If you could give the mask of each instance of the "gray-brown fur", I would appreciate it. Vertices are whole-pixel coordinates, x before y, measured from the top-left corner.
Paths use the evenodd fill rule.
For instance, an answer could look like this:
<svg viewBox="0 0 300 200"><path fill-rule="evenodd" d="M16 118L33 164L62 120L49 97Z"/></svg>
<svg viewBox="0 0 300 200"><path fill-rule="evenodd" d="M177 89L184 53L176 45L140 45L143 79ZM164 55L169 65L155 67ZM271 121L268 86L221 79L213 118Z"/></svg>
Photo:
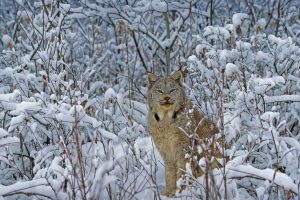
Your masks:
<svg viewBox="0 0 300 200"><path fill-rule="evenodd" d="M186 161L185 157L186 153L192 154L190 146L197 145L201 145L201 143L205 143L206 139L210 138L219 132L215 125L208 119L196 108L192 105L191 101L187 98L184 90L182 72L177 71L168 77L159 77L153 74L148 74L148 103L149 107L148 118L148 125L150 133L153 138L155 144L163 158L165 163L166 185L166 190L165 195L170 196L174 196L176 191L176 181L182 176ZM195 176L203 175L202 171L198 169L198 165L194 163L192 167ZM217 157L221 157L221 152L211 149L212 155ZM196 140L192 140L189 136L196 136ZM203 152L200 156L206 156L207 152Z"/></svg>

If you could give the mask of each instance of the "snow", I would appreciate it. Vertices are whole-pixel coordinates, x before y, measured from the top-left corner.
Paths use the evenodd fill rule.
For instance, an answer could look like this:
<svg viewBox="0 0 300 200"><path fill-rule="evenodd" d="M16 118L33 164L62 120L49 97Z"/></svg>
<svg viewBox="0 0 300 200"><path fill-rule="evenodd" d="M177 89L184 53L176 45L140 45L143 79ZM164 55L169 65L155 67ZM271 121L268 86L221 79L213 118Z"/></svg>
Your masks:
<svg viewBox="0 0 300 200"><path fill-rule="evenodd" d="M10 45L8 44L12 42L12 41L11 37L7 35L3 35L2 37L2 41L5 46L6 46Z"/></svg>
<svg viewBox="0 0 300 200"><path fill-rule="evenodd" d="M194 55L190 56L189 56L188 60L192 62L197 60L197 57Z"/></svg>
<svg viewBox="0 0 300 200"><path fill-rule="evenodd" d="M285 81L283 77L281 76L275 76L271 78L257 78L253 76L250 80L250 87L252 87L257 94L262 94L271 89L277 84L281 83L285 83Z"/></svg>
<svg viewBox="0 0 300 200"><path fill-rule="evenodd" d="M110 88L108 89L107 89L104 95L105 101L108 102L108 101L113 99L117 97L117 95L115 91L111 88Z"/></svg>
<svg viewBox="0 0 300 200"><path fill-rule="evenodd" d="M147 164L143 159L146 159L147 162L151 161L151 159L155 158L157 163L158 163L158 170L156 174L156 183L161 186L165 185L165 178L164 180L165 174L163 166L164 161L163 160L157 149L155 148L154 143L151 137L148 137L142 138L141 137L136 140L134 147L137 154L137 157L139 157L141 162L144 163L145 168L146 166L149 174L150 172L151 174L151 166L149 166L149 164L147 168Z"/></svg>
<svg viewBox="0 0 300 200"><path fill-rule="evenodd" d="M8 136L8 132L2 128L0 128L0 139L4 137Z"/></svg>
<svg viewBox="0 0 300 200"><path fill-rule="evenodd" d="M15 100L16 99L21 96L21 92L18 90L14 90L13 93L4 94L0 94L0 101L10 102Z"/></svg>
<svg viewBox="0 0 300 200"><path fill-rule="evenodd" d="M101 128L98 129L98 130L101 134L103 137L113 140L115 142L117 142L119 140L117 136L116 135Z"/></svg>
<svg viewBox="0 0 300 200"><path fill-rule="evenodd" d="M13 144L14 143L19 143L19 138L17 137L7 137L3 138L0 138L0 147Z"/></svg>
<svg viewBox="0 0 300 200"><path fill-rule="evenodd" d="M0 196L5 196L14 194L22 192L25 193L34 193L43 197L47 197L53 199L55 199L55 195L52 189L48 186L48 182L47 180L43 178L44 179L39 179L23 182L18 182L14 184L7 186L1 185L0 183Z"/></svg>
<svg viewBox="0 0 300 200"><path fill-rule="evenodd" d="M241 119L237 117L238 113L238 112L234 115L233 116L228 113L229 114L224 115L224 119L225 129L228 130L229 135L228 133L227 137L229 141L230 140L236 137L241 130Z"/></svg>
<svg viewBox="0 0 300 200"><path fill-rule="evenodd" d="M279 114L278 112L274 112L268 111L270 112L264 112L266 113L262 114L260 118L265 121L272 122L273 122L274 119L278 119L279 118Z"/></svg>
<svg viewBox="0 0 300 200"><path fill-rule="evenodd" d="M10 113L13 115L20 115L22 113L28 112L32 113L37 112L40 110L41 110L40 103L38 102L27 102L23 101L23 102L16 104L16 106L15 110L11 111Z"/></svg>
<svg viewBox="0 0 300 200"><path fill-rule="evenodd" d="M148 112L148 109L146 105L137 101L131 101L127 103L131 103L133 109L137 110L139 112L144 114L145 116Z"/></svg>
<svg viewBox="0 0 300 200"><path fill-rule="evenodd" d="M46 5L49 5L54 4L58 1L56 0L44 0L44 2L43 3L41 2L34 2L34 7L39 7L44 5L42 4Z"/></svg>
<svg viewBox="0 0 300 200"><path fill-rule="evenodd" d="M202 53L203 53L204 48L205 50L205 45L201 44L198 44L196 47L196 54L199 55Z"/></svg>
<svg viewBox="0 0 300 200"><path fill-rule="evenodd" d="M233 74L238 73L240 72L238 68L235 64L231 63L227 63L225 68L225 72L227 76L232 76Z"/></svg>
<svg viewBox="0 0 300 200"><path fill-rule="evenodd" d="M284 141L285 142L289 145L294 149L298 151L300 151L300 145L299 141L296 140L296 139L288 137L279 137L277 138L281 141Z"/></svg>
<svg viewBox="0 0 300 200"><path fill-rule="evenodd" d="M12 76L12 75L14 71L15 70L9 67L6 68L1 70L0 72L0 76Z"/></svg>
<svg viewBox="0 0 300 200"><path fill-rule="evenodd" d="M241 25L244 20L249 18L249 16L247 14L243 13L237 13L233 15L232 18L233 25L237 27L237 26L241 26Z"/></svg>
<svg viewBox="0 0 300 200"><path fill-rule="evenodd" d="M42 166L45 162L48 159L52 157L55 151L57 151L57 146L48 146L50 147L46 147L41 150L37 152L32 152L32 154L31 156L36 158L36 163L33 169L34 174L35 173L42 168L43 168Z"/></svg>
<svg viewBox="0 0 300 200"><path fill-rule="evenodd" d="M257 54L256 58L258 62L259 61L262 61L267 64L270 64L273 60L272 61L272 56L268 53L266 53L262 51L258 51Z"/></svg>
<svg viewBox="0 0 300 200"><path fill-rule="evenodd" d="M19 5L23 6L23 0L16 0L16 1Z"/></svg>
<svg viewBox="0 0 300 200"><path fill-rule="evenodd" d="M105 187L106 186L111 183L115 181L116 181L116 177L107 175L107 171L108 173L113 167L113 161L111 160L109 160L105 162L97 169L95 177L95 180L91 188L96 197L98 196L102 196L103 199L103 194L99 194Z"/></svg>
<svg viewBox="0 0 300 200"><path fill-rule="evenodd" d="M71 5L70 4L66 4L60 3L60 7L63 12L64 13L68 13L66 12L70 11Z"/></svg>
<svg viewBox="0 0 300 200"><path fill-rule="evenodd" d="M257 26L258 26L263 29L264 29L267 23L265 19L263 17L261 20L260 18L257 22Z"/></svg>
<svg viewBox="0 0 300 200"><path fill-rule="evenodd" d="M258 179L262 178L269 181L274 183L275 184L284 188L285 190L295 192L293 193L298 194L298 187L290 177L283 173L276 171L272 169L265 169L261 170L254 167L250 165L238 165L238 166L230 168L228 169L232 171L233 172L229 174L228 178L240 178L245 177L250 175L251 177L258 178Z"/></svg>
<svg viewBox="0 0 300 200"><path fill-rule="evenodd" d="M266 103L279 102L291 101L296 102L300 102L300 95L287 95L273 96L269 96L265 95L264 98L264 99Z"/></svg>
<svg viewBox="0 0 300 200"><path fill-rule="evenodd" d="M156 11L159 12L167 12L168 6L167 8L167 3L165 1L157 0L152 0L151 3L152 8Z"/></svg>
<svg viewBox="0 0 300 200"><path fill-rule="evenodd" d="M204 32L203 35L205 38L206 36L208 40L219 40L220 38L220 37L225 40L229 39L230 38L230 34L225 28L217 26L216 27L210 26L208 26L204 28Z"/></svg>
<svg viewBox="0 0 300 200"><path fill-rule="evenodd" d="M25 118L24 114L21 114L17 116L12 118L10 122L10 126L8 130L8 132L10 132L14 130L16 128L23 122Z"/></svg>
<svg viewBox="0 0 300 200"><path fill-rule="evenodd" d="M126 1L67 1L47 0L43 1L1 0L0 32L0 199L83 199L82 193L86 199L207 199L206 193L221 199L299 199L300 172L299 167L300 145L299 127L300 111L300 71L299 24L296 0L286 1L281 10L281 20L279 25L271 15L274 1L264 1L264 6L260 5L260 1L251 1L251 4L220 1L214 5L214 14L203 1L158 0ZM209 176L193 177L191 164L187 162L184 177L177 180L177 185L190 184L173 198L163 196L166 186L164 161L150 135L147 120L148 113L146 75L148 71L165 77L168 63L172 72L182 66L185 73L184 88L187 96L200 111L214 122L228 143L224 153L229 159L222 168L209 171ZM207 163L204 157L194 162L204 169ZM185 158L189 160L191 155L186 151ZM198 146L199 154L204 149Z"/></svg>
<svg viewBox="0 0 300 200"><path fill-rule="evenodd" d="M278 44L282 43L282 40L279 38L273 35L269 35L268 38L269 41L273 43Z"/></svg>

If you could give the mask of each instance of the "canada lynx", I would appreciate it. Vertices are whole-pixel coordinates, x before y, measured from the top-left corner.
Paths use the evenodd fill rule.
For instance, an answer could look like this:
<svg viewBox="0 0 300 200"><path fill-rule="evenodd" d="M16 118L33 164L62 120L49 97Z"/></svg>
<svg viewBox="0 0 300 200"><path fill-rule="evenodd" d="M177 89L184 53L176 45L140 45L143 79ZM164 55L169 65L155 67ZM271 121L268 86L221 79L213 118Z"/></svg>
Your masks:
<svg viewBox="0 0 300 200"><path fill-rule="evenodd" d="M181 71L177 71L168 77L160 77L150 73L148 75L148 103L149 107L148 118L148 125L150 133L153 138L155 144L163 158L165 163L166 190L165 195L170 196L174 196L176 191L176 182L183 174L183 170L185 170L185 165L187 161L185 157L187 153L193 154L191 151L191 146L196 145L204 145L206 141L214 136L219 132L215 125L208 119L196 108L192 104L185 94L183 83L183 76ZM197 156L207 156L207 152L212 156L221 157L221 153L216 148L212 149L211 146L209 150L204 151ZM192 167L193 175L198 176L203 174L196 161ZM195 145L195 140L191 139L192 135L197 136L196 144Z"/></svg>

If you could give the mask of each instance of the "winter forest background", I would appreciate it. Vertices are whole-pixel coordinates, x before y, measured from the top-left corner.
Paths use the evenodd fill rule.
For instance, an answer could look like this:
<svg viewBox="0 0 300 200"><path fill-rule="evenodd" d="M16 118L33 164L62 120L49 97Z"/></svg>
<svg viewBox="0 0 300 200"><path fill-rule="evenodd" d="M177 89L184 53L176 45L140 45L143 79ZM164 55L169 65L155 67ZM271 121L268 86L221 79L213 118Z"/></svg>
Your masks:
<svg viewBox="0 0 300 200"><path fill-rule="evenodd" d="M211 170L207 176L197 178L186 175L190 184L179 196L183 199L300 199L300 4L300 0L211 0L207 1L185 0L168 1L156 0L39 0L0 0L0 7L0 199L167 199L162 194L165 185L163 161L156 150L147 130L146 75L149 71L165 75L181 67L185 70L185 85L187 94L193 102L217 124L229 145L226 154L231 159L224 168Z"/></svg>

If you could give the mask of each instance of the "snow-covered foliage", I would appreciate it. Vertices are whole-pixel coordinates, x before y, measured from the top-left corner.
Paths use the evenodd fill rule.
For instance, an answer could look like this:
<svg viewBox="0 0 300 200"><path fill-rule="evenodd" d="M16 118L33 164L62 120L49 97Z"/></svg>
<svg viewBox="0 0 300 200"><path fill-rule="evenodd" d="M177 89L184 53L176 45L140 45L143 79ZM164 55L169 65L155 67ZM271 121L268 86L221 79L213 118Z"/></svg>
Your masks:
<svg viewBox="0 0 300 200"><path fill-rule="evenodd" d="M139 1L83 0L79 1L55 0L1 0L0 7L0 198L43 199L162 199L165 184L163 162L147 131L146 76L147 70L163 75L184 65L186 90L193 102L217 124L229 145L226 151L229 161L224 168L212 170L210 176L189 177L189 186L179 194L182 198L207 199L298 199L300 190L300 47L299 1L266 1L260 0L246 1L163 1L159 0ZM199 165L206 164L201 159Z"/></svg>
<svg viewBox="0 0 300 200"><path fill-rule="evenodd" d="M223 27L206 27L203 33L197 36L199 44L196 49L202 49L189 58L188 72L192 85L191 91L202 110L216 118L222 128L227 141L230 145L228 156L235 158L227 164L225 174L228 179L235 179L234 188L230 188L235 194L234 198L239 199L243 196L261 199L267 198L276 199L280 197L292 198L291 194L298 194L300 185L299 156L299 136L300 92L299 83L300 49L291 38L282 38L262 33L253 32L249 38L240 38L234 33L230 34L228 28L232 25L228 24ZM232 22L238 21L235 14ZM240 177L252 177L246 179Z"/></svg>

